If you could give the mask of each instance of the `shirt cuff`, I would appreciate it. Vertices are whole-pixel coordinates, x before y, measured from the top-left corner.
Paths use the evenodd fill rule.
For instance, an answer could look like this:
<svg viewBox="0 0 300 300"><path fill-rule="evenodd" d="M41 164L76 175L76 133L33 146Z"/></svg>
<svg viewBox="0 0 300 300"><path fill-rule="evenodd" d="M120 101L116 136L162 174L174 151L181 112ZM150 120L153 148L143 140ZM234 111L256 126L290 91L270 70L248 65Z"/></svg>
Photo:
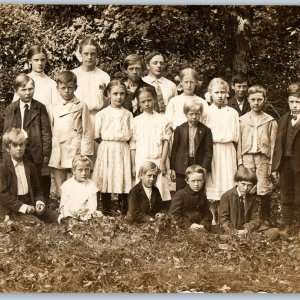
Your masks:
<svg viewBox="0 0 300 300"><path fill-rule="evenodd" d="M26 213L28 205L26 204L24 204L20 207L19 212L20 212L24 214Z"/></svg>

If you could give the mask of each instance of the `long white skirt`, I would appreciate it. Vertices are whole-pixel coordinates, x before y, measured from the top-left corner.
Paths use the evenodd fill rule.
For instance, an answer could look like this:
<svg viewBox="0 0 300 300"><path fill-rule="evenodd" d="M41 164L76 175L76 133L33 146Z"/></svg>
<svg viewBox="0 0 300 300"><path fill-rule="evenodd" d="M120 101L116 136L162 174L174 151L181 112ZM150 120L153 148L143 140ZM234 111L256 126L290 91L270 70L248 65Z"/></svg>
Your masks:
<svg viewBox="0 0 300 300"><path fill-rule="evenodd" d="M213 153L211 169L212 169L211 173L207 177L206 190L207 199L212 200L220 200L223 193L230 189L234 186L234 176L237 169L236 154L236 150L233 143L232 142L228 143L213 143Z"/></svg>
<svg viewBox="0 0 300 300"><path fill-rule="evenodd" d="M132 187L131 165L130 162L130 151L129 146L127 142L111 141L102 141L98 147L97 156L93 173L92 179L95 183L101 192L106 193L128 193Z"/></svg>

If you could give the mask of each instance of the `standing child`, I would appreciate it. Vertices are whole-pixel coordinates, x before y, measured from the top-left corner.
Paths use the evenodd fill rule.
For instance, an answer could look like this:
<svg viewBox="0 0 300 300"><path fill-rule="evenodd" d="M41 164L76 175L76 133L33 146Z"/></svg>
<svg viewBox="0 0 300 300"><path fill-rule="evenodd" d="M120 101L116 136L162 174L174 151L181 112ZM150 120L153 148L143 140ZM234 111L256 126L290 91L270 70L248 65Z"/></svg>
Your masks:
<svg viewBox="0 0 300 300"><path fill-rule="evenodd" d="M94 123L94 118L97 112L106 106L106 101L103 92L110 80L110 78L108 74L99 68L97 67L98 59L100 52L100 48L98 44L94 39L90 38L84 38L79 45L79 52L81 56L82 61L82 65L76 68L72 71L76 74L77 78L78 87L75 94L77 98L86 103L88 107L91 117L92 123Z"/></svg>
<svg viewBox="0 0 300 300"><path fill-rule="evenodd" d="M179 76L180 80L180 84L183 90L183 93L170 99L169 103L167 105L166 112L166 116L171 125L174 131L178 125L179 126L187 121L186 115L183 110L184 104L187 100L191 99L195 99L203 105L203 111L201 115L200 120L203 124L205 122L206 112L208 105L206 101L200 97L196 96L194 93L198 80L198 73L194 69L190 68L186 68L181 71Z"/></svg>
<svg viewBox="0 0 300 300"><path fill-rule="evenodd" d="M300 82L291 84L288 88L288 102L290 111L283 115L279 122L273 157L272 164L272 174L277 181L280 174L280 184L282 208L282 216L284 225L291 225L293 221L293 212L297 213L296 225L299 226L300 222Z"/></svg>
<svg viewBox="0 0 300 300"><path fill-rule="evenodd" d="M122 214L126 214L127 208L127 196L132 186L130 153L129 142L131 140L133 129L133 117L131 112L122 107L126 94L126 86L120 80L112 80L107 87L108 96L111 104L96 114L95 121L95 139L100 142L97 155L92 179L97 185L101 193L102 205L104 214L111 214L111 194L115 193L119 194L119 207Z"/></svg>
<svg viewBox="0 0 300 300"><path fill-rule="evenodd" d="M5 115L4 132L12 128L20 128L27 132L28 142L25 153L26 157L33 162L36 166L39 178L41 178L43 166L48 165L51 152L51 129L48 114L45 105L38 101L33 99L35 84L32 78L25 74L21 74L16 77L14 84L15 91L19 99L7 106ZM44 194L49 195L49 180L42 181L42 189Z"/></svg>
<svg viewBox="0 0 300 300"><path fill-rule="evenodd" d="M239 136L239 115L233 108L226 106L227 96L229 92L229 87L227 82L220 78L215 78L209 83L208 90L211 95L213 103L208 109L206 125L211 129L213 138L213 154L212 158L211 173L208 175L206 188L207 196L210 202L210 206L213 216L213 224L216 224L216 216L218 204L222 194L234 185L234 175L237 169L236 152L236 147Z"/></svg>
<svg viewBox="0 0 300 300"><path fill-rule="evenodd" d="M196 229L200 229L204 228L209 230L212 220L212 216L209 207L207 199L205 195L205 187L206 171L201 166L197 165L192 165L187 168L185 173L187 185L183 190L177 191L172 199L171 205L169 210L169 214L173 217L173 220L177 223L179 227L185 228Z"/></svg>
<svg viewBox="0 0 300 300"><path fill-rule="evenodd" d="M257 182L256 174L250 169L243 167L238 169L235 175L236 186L225 192L222 196L220 201L219 214L219 219L221 227L228 233L232 232L236 232L240 235L244 235L248 233L258 229L260 221L258 210L256 203L256 195L249 193L253 188Z"/></svg>
<svg viewBox="0 0 300 300"><path fill-rule="evenodd" d="M133 222L144 223L151 221L154 221L154 218L157 213L163 212L163 206L162 199L160 193L158 189L155 185L159 171L158 166L154 163L150 161L145 161L140 167L138 176L141 181L137 184L130 190L128 198L128 207L127 218L128 222L133 223Z"/></svg>
<svg viewBox="0 0 300 300"><path fill-rule="evenodd" d="M248 88L248 101L250 105L251 111L245 114L240 117L240 136L238 144L237 153L238 164L251 169L256 172L257 180L257 195L259 195L261 199L261 209L262 219L265 221L269 221L270 217L270 206L271 200L270 193L272 192L271 171L271 164L277 130L277 124L274 118L263 111L266 100L266 91L261 85L256 85Z"/></svg>
<svg viewBox="0 0 300 300"><path fill-rule="evenodd" d="M93 135L93 130L87 105L79 100L74 95L77 85L76 75L70 71L63 71L56 77L57 85L57 89L62 99L62 102L54 106L51 113L51 123L53 131L52 142L52 148L49 166L53 168L53 173L57 192L59 198L61 195L61 186L65 180L66 181L72 165L72 161L75 156L79 154L92 156L94 144Z"/></svg>
<svg viewBox="0 0 300 300"><path fill-rule="evenodd" d="M239 116L241 116L250 111L250 108L249 103L247 100L248 80L247 76L240 74L238 74L232 77L232 88L234 91L234 96L230 99L228 101L228 106L232 107L233 108L238 112Z"/></svg>
<svg viewBox="0 0 300 300"><path fill-rule="evenodd" d="M59 220L70 217L83 221L86 221L90 219L95 215L97 206L97 195L98 189L95 184L90 178L92 163L90 159L86 156L81 155L77 155L73 160L72 165L72 169L73 177L64 182L61 187L62 193L60 205L60 215L58 219Z"/></svg>
<svg viewBox="0 0 300 300"><path fill-rule="evenodd" d="M200 121L203 111L203 107L202 102L195 98L190 98L183 104L183 111L186 117L187 121L175 129L171 155L171 177L172 181L176 180L176 191L183 189L186 185L186 178L185 173L187 167L195 164L200 165L208 172L210 172L213 149L213 142L211 130Z"/></svg>
<svg viewBox="0 0 300 300"><path fill-rule="evenodd" d="M39 177L35 165L24 157L27 141L27 136L25 132L18 128L11 128L3 135L3 146L9 155L0 166L0 217L2 221L8 217L13 220L26 220L25 214L30 214L48 223L55 222L57 218L57 214L49 209L45 208L45 203L39 181Z"/></svg>
<svg viewBox="0 0 300 300"><path fill-rule="evenodd" d="M164 114L168 103L171 98L177 96L177 87L173 82L162 76L164 71L165 63L164 56L160 53L155 51L148 54L145 58L147 68L149 72L147 76L143 78L143 81L155 87L157 95L158 112Z"/></svg>
<svg viewBox="0 0 300 300"><path fill-rule="evenodd" d="M134 133L131 145L132 162L135 164L133 170L139 170L144 161L152 161L159 166L160 172L157 178L157 186L164 201L171 201L171 196L168 184L167 163L168 142L172 133L168 122L165 116L154 111L155 95L150 87L143 87L137 91L137 97L139 104L143 111L142 114L134 118ZM138 175L135 180L139 180Z"/></svg>

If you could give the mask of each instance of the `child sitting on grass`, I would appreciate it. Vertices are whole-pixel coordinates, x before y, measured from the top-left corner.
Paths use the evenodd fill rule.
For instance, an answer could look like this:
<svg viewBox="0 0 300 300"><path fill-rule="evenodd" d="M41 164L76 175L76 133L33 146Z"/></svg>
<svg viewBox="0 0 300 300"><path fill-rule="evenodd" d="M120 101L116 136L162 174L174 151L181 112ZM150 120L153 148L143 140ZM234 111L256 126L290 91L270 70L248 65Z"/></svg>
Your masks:
<svg viewBox="0 0 300 300"><path fill-rule="evenodd" d="M205 189L205 185L206 173L205 169L198 165L193 165L188 167L185 173L186 179L187 184L185 188L178 191L176 193L172 199L171 205L169 211L169 213L178 226L184 229L190 228L191 229L204 229L209 230L211 223L212 219L212 215L210 211L207 199L204 193Z"/></svg>
<svg viewBox="0 0 300 300"><path fill-rule="evenodd" d="M86 156L81 155L77 155L73 160L72 164L72 168L73 176L62 184L61 190L60 214L58 220L60 224L61 219L72 217L72 218L83 221L87 221L97 214L96 210L97 206L97 195L98 189L93 181L89 178L91 173L92 163L90 159Z"/></svg>
<svg viewBox="0 0 300 300"><path fill-rule="evenodd" d="M257 230L259 226L260 221L259 214L256 202L256 195L249 193L253 188L257 182L257 178L254 172L250 169L244 167L240 167L236 173L234 178L237 183L237 185L223 194L220 201L219 212L219 218L221 227L227 232L236 232L240 235L244 235L250 232Z"/></svg>
<svg viewBox="0 0 300 300"><path fill-rule="evenodd" d="M137 222L138 223L145 223L150 221L154 221L155 215L163 211L163 204L162 199L160 193L158 189L155 185L156 183L159 170L158 166L153 162L149 161L145 161L141 166L139 170L139 176L140 182L137 184L130 190L128 198L128 210L126 218L129 223Z"/></svg>
<svg viewBox="0 0 300 300"><path fill-rule="evenodd" d="M57 218L57 214L49 209L45 208L45 204L42 191L39 180L38 174L35 165L24 157L24 155L27 143L27 136L25 132L18 128L14 128L7 130L3 137L3 146L9 155L0 166L0 217L3 221L4 219L19 220L24 220L28 219L36 221L39 219L45 222L50 223L55 222ZM25 215L29 214L32 215L29 219Z"/></svg>

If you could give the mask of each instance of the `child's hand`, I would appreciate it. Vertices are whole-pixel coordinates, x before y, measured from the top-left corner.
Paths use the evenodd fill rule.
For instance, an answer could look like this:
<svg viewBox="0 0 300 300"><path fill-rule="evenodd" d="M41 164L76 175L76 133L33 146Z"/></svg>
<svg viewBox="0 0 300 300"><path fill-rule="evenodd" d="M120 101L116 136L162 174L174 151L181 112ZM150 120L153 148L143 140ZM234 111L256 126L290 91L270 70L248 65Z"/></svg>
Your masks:
<svg viewBox="0 0 300 300"><path fill-rule="evenodd" d="M27 214L31 214L35 212L35 210L34 206L30 205L28 205L27 208L26 212Z"/></svg>
<svg viewBox="0 0 300 300"><path fill-rule="evenodd" d="M193 230L204 229L204 226L200 224L194 223L190 226L190 228L188 229Z"/></svg>
<svg viewBox="0 0 300 300"><path fill-rule="evenodd" d="M277 171L273 171L271 174L271 175L273 179L275 184L278 184L279 182L279 173Z"/></svg>
<svg viewBox="0 0 300 300"><path fill-rule="evenodd" d="M165 175L167 170L166 167L165 163L162 163L161 161L160 166L160 170L163 176L164 175Z"/></svg>
<svg viewBox="0 0 300 300"><path fill-rule="evenodd" d="M247 235L248 231L247 229L242 229L244 230L237 230L237 234L240 236L244 236Z"/></svg>
<svg viewBox="0 0 300 300"><path fill-rule="evenodd" d="M165 214L163 213L156 213L155 218L155 220L161 220L165 219Z"/></svg>
<svg viewBox="0 0 300 300"><path fill-rule="evenodd" d="M171 170L171 176L170 174L171 180L171 181L175 182L176 180L176 174L174 170Z"/></svg>
<svg viewBox="0 0 300 300"><path fill-rule="evenodd" d="M41 203L37 204L36 205L35 210L38 215L39 215L43 214L45 207L45 205Z"/></svg>

